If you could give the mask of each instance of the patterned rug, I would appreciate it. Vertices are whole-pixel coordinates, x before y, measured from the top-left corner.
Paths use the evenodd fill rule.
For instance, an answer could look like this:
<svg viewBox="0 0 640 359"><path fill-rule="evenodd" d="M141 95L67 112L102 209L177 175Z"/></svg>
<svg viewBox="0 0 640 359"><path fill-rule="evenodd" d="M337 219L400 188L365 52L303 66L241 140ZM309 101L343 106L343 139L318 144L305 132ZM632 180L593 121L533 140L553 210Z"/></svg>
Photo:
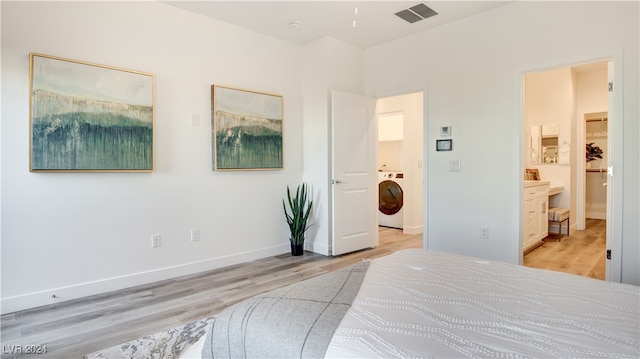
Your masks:
<svg viewBox="0 0 640 359"><path fill-rule="evenodd" d="M150 358L165 359L178 359L191 345L195 343L204 335L207 328L213 321L215 317L211 317L190 323L128 342L121 344L87 355L86 359L146 359Z"/></svg>

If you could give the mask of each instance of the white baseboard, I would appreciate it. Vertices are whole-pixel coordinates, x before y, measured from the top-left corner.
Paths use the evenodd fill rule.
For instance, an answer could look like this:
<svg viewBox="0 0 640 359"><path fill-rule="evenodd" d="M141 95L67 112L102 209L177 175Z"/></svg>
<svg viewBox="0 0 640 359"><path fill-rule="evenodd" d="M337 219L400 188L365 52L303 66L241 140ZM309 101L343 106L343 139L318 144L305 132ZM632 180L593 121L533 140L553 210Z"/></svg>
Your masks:
<svg viewBox="0 0 640 359"><path fill-rule="evenodd" d="M421 225L419 226L404 226L403 229L403 233L405 234L414 235L418 234L423 233L423 226Z"/></svg>
<svg viewBox="0 0 640 359"><path fill-rule="evenodd" d="M606 219L606 212L590 211L589 211L585 213L585 218L598 219Z"/></svg>
<svg viewBox="0 0 640 359"><path fill-rule="evenodd" d="M305 243L305 249L309 251L327 256L329 255L330 251L329 247L327 243L306 242Z"/></svg>
<svg viewBox="0 0 640 359"><path fill-rule="evenodd" d="M82 283L64 287L52 288L46 290L9 297L1 298L0 312L4 314L72 300L89 296L151 283L206 271L258 259L289 252L290 248L289 243L262 249L188 263L142 272L90 282Z"/></svg>

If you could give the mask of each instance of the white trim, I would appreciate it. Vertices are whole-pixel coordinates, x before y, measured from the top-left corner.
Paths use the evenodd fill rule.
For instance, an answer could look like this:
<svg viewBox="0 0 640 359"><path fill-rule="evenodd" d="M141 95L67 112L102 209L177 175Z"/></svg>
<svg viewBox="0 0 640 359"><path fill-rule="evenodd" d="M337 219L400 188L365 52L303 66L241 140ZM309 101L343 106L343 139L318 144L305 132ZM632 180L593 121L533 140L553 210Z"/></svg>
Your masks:
<svg viewBox="0 0 640 359"><path fill-rule="evenodd" d="M511 181L517 186L518 197L514 199L517 203L515 207L518 211L518 235L516 239L517 243L511 247L515 252L510 256L514 259L510 262L524 265L524 255L523 238L525 238L525 225L524 202L524 182L525 169L529 160L524 158L525 154L525 119L524 98L525 100L525 77L527 73L534 72L531 70L523 70L517 73L516 83L519 85L517 91L513 91L517 94L518 114L518 123L517 121L515 138L519 138L519 141L515 141L517 148L515 149L519 164L517 173L514 174L515 179Z"/></svg>
<svg viewBox="0 0 640 359"><path fill-rule="evenodd" d="M423 231L424 226L422 225L420 226L404 226L403 229L403 233L405 234L412 235L416 235L424 232Z"/></svg>
<svg viewBox="0 0 640 359"><path fill-rule="evenodd" d="M330 255L330 251L329 244L322 241L316 240L312 241L305 241L305 250L306 250L323 255L328 256Z"/></svg>
<svg viewBox="0 0 640 359"><path fill-rule="evenodd" d="M623 49L619 48L608 58L613 58L614 69L614 89L613 104L609 103L608 142L608 166L612 166L614 175L607 178L607 220L606 227L607 249L612 251L611 260L607 261L605 280L617 282L622 282L622 268L623 204L623 138L623 118L624 78L623 73L624 65L623 61L624 57Z"/></svg>
<svg viewBox="0 0 640 359"><path fill-rule="evenodd" d="M586 218L597 219L601 219L606 220L606 212L601 212L587 211L589 212L585 212L585 214Z"/></svg>
<svg viewBox="0 0 640 359"><path fill-rule="evenodd" d="M290 248L289 243L261 249L225 256L153 270L88 282L64 287L52 288L46 290L2 298L0 307L3 314L24 310L99 294L103 294L112 291L148 284L155 282L208 271L223 267L289 252Z"/></svg>

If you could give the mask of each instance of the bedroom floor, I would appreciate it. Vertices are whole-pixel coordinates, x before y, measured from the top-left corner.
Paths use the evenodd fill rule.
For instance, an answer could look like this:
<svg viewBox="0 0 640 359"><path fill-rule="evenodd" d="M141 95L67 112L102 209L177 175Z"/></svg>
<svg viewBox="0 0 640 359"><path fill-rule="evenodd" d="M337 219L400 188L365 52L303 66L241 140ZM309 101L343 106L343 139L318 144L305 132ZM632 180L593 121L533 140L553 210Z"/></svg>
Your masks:
<svg viewBox="0 0 640 359"><path fill-rule="evenodd" d="M307 252L303 257L295 257L285 254L203 273L44 307L3 315L1 319L2 345L48 345L48 354L36 356L40 358L78 358L89 353L160 331L214 315L230 305L253 295L321 274L346 267L362 260L383 256L404 248L422 248L422 235L405 235L400 230L380 227L380 246L374 249L365 250L337 257L328 257ZM576 232L560 241L548 241L524 257L525 266L555 270L604 279L604 252L605 220L587 220L587 230ZM2 359L13 357L9 355L2 355Z"/></svg>
<svg viewBox="0 0 640 359"><path fill-rule="evenodd" d="M606 221L599 219L587 219L585 225L585 230L573 232L570 236L562 238L560 242L554 239L546 239L542 245L528 253L524 257L524 265L530 267L539 268L575 274L603 280L605 279L606 243Z"/></svg>
<svg viewBox="0 0 640 359"><path fill-rule="evenodd" d="M87 354L164 330L217 314L228 306L254 295L318 275L346 267L365 259L370 259L386 255L401 249L422 247L422 235L406 235L400 230L380 227L379 247L336 257L328 257L307 252L302 257L293 257L289 253L198 274L57 304L3 315L1 319L2 346L8 348L12 345L47 345L48 354L33 356L39 358L80 358ZM2 358L30 357L6 355L4 349Z"/></svg>

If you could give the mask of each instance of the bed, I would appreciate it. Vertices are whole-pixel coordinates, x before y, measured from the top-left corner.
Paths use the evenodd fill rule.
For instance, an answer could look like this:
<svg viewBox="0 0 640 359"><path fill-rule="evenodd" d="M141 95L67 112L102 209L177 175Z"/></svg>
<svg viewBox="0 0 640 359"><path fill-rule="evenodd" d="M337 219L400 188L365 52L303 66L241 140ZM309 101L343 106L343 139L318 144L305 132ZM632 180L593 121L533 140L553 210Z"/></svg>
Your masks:
<svg viewBox="0 0 640 359"><path fill-rule="evenodd" d="M291 358L407 358L411 357L472 358L522 357L541 358L560 357L583 358L640 358L640 286L600 281L589 278L447 253L415 249L408 249L335 272L326 274L251 298L226 309L218 315L198 347L202 358Z"/></svg>

